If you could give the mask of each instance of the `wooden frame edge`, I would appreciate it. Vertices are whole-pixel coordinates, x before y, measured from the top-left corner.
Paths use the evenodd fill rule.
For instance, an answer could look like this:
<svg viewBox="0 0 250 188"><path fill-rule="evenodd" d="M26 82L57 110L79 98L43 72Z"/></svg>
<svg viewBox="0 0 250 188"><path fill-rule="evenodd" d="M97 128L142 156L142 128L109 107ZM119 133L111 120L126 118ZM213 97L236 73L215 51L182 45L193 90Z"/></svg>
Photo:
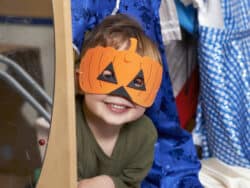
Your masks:
<svg viewBox="0 0 250 188"><path fill-rule="evenodd" d="M75 110L74 93L74 74L72 42L71 15L70 0L52 0L55 35L55 41L56 61L54 101L52 120L47 149L40 177L37 184L37 188L77 188L76 152Z"/></svg>

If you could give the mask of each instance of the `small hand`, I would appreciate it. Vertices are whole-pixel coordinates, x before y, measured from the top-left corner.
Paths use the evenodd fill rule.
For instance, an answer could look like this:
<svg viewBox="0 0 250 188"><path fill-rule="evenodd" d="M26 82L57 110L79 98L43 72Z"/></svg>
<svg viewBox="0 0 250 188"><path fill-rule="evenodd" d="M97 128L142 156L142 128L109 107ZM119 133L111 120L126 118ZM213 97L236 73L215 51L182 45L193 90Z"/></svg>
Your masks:
<svg viewBox="0 0 250 188"><path fill-rule="evenodd" d="M84 179L78 182L78 188L98 188L102 187L109 188L115 188L115 186L113 181L110 176L104 175L99 175L101 176L92 177L94 178Z"/></svg>

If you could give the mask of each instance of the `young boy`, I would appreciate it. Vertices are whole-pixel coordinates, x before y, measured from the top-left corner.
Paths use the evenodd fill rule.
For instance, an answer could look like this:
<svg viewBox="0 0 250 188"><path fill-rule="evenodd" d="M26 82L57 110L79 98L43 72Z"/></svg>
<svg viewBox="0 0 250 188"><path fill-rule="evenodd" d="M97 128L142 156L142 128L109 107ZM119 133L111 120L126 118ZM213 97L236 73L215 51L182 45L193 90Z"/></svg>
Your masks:
<svg viewBox="0 0 250 188"><path fill-rule="evenodd" d="M154 144L157 138L157 133L151 120L144 115L145 109L152 104L159 88L162 76L162 69L160 55L156 47L144 33L138 23L126 15L119 15L110 16L105 19L92 31L88 35L84 44L78 78L80 90L84 95L77 97L76 105L77 121L78 179L78 188L117 188L140 187L140 183L144 179L151 167L153 160L154 148Z"/></svg>

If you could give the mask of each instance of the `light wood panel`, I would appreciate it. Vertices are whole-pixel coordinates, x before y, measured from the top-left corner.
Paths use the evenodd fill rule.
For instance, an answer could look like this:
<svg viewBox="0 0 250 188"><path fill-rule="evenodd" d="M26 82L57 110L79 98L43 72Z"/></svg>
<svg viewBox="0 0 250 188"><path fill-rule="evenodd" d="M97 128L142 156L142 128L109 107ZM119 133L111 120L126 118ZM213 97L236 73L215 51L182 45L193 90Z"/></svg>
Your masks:
<svg viewBox="0 0 250 188"><path fill-rule="evenodd" d="M52 119L52 124L50 132L48 145L42 169L41 175L36 188L77 188L76 155L75 115L74 88L74 82L73 59L72 42L71 23L70 4L70 0L53 0L54 24L55 29L56 55L56 64L55 91L53 112Z"/></svg>
<svg viewBox="0 0 250 188"><path fill-rule="evenodd" d="M52 18L53 14L52 13L52 8L51 4L52 4L51 0L5 0L0 0L0 16L7 16L26 17L31 17L48 18Z"/></svg>

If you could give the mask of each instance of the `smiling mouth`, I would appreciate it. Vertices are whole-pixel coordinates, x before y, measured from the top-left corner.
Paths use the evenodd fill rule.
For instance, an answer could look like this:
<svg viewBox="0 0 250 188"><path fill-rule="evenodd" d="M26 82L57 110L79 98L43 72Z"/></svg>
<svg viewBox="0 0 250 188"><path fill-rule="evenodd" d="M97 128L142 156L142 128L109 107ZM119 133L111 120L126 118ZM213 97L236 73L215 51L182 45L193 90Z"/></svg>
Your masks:
<svg viewBox="0 0 250 188"><path fill-rule="evenodd" d="M125 105L119 104L109 103L105 103L109 110L116 113L123 113L129 110L131 107Z"/></svg>

